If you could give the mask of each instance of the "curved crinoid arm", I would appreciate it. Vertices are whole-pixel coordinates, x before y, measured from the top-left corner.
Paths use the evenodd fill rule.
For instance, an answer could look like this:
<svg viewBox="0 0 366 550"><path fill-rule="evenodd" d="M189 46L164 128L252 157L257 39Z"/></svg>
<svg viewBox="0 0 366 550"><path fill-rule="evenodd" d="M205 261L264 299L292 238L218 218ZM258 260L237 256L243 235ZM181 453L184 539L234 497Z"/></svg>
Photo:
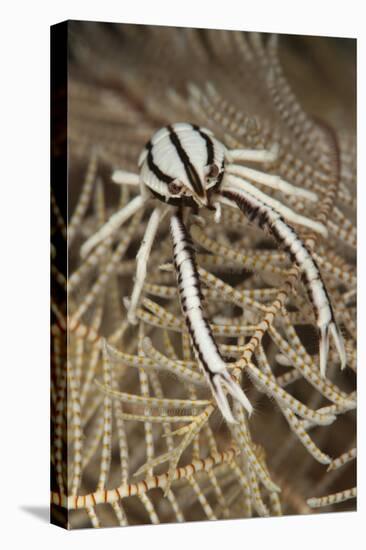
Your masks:
<svg viewBox="0 0 366 550"><path fill-rule="evenodd" d="M146 199L140 195L137 195L124 207L111 216L107 222L81 246L81 257L84 258L90 253L93 248L112 234L139 210L144 206Z"/></svg>
<svg viewBox="0 0 366 550"><path fill-rule="evenodd" d="M136 277L128 309L128 320L133 324L137 324L136 312L140 299L141 294L146 277L147 265L150 254L158 228L169 207L164 208L164 209L158 206L153 211L149 219L142 242L136 257L137 262Z"/></svg>
<svg viewBox="0 0 366 550"><path fill-rule="evenodd" d="M177 275L178 287L181 305L183 313L197 360L205 375L219 408L228 423L237 423L232 413L226 395L226 391L234 398L251 414L252 406L237 382L232 378L222 357L202 308L202 295L199 278L196 266L193 245L189 234L184 224L181 213L179 211L171 217L170 227L173 244L174 263Z"/></svg>
<svg viewBox="0 0 366 550"><path fill-rule="evenodd" d="M292 227L286 223L280 213L256 197L244 190L231 187L228 182L221 190L222 202L238 208L247 216L250 221L255 222L261 228L269 232L285 250L300 269L315 314L320 335L319 353L320 357L320 369L322 376L325 376L329 344L329 332L332 336L341 360L341 367L344 368L346 363L346 355L342 336L337 326L329 297L318 267L311 253Z"/></svg>

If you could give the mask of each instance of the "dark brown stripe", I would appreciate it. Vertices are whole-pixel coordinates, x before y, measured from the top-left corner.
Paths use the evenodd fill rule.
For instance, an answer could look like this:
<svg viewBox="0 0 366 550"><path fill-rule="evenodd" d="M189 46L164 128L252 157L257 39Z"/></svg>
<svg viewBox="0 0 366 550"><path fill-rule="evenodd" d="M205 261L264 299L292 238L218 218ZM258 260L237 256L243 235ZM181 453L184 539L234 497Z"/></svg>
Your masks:
<svg viewBox="0 0 366 550"><path fill-rule="evenodd" d="M259 343L259 338L258 340L257 336L253 335L252 338L252 340L256 340L257 342L257 346Z"/></svg>
<svg viewBox="0 0 366 550"><path fill-rule="evenodd" d="M90 340L90 343L94 344L95 343L99 340L100 337L98 333L96 333L96 335L94 339Z"/></svg>
<svg viewBox="0 0 366 550"><path fill-rule="evenodd" d="M191 162L188 156L172 126L168 126L170 140L176 149L178 155L183 164L188 178L194 190L198 196L203 197L204 195L204 191L199 177L195 168Z"/></svg>
<svg viewBox="0 0 366 550"><path fill-rule="evenodd" d="M152 152L153 146L149 141L146 146L146 148L148 152L147 158L148 166L149 168L158 179L163 182L168 184L172 182L174 178L162 172L158 166L156 165L154 161Z"/></svg>
<svg viewBox="0 0 366 550"><path fill-rule="evenodd" d="M214 148L213 143L210 137L204 132L203 132L199 126L192 124L192 128L197 132L199 133L201 137L205 140L206 144L207 154L207 165L211 166L214 162Z"/></svg>

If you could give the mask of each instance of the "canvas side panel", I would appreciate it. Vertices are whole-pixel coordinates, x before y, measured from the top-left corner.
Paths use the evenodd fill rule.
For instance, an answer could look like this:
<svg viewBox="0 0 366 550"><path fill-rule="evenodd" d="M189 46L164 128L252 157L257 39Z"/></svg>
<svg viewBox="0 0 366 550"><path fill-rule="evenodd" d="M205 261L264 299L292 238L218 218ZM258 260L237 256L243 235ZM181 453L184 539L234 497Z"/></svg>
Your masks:
<svg viewBox="0 0 366 550"><path fill-rule="evenodd" d="M68 514L66 508L61 507L61 494L67 493L67 416L66 412L67 394L66 362L67 356L67 333L66 329L67 307L66 287L67 273L67 81L68 59L68 23L64 22L51 27L51 469L51 502L50 515L51 523L66 528L68 524Z"/></svg>

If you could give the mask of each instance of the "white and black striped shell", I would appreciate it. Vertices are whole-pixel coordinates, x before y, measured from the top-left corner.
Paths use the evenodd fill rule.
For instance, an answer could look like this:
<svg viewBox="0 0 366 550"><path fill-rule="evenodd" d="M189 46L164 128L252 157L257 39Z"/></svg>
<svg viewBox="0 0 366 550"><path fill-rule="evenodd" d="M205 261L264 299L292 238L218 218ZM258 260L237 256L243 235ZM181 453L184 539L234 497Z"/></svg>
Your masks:
<svg viewBox="0 0 366 550"><path fill-rule="evenodd" d="M188 123L176 123L158 130L146 145L139 158L140 176L141 182L163 200L167 200L176 197L191 197L200 206L208 205L207 192L220 182L223 175L226 147L215 138L210 130Z"/></svg>

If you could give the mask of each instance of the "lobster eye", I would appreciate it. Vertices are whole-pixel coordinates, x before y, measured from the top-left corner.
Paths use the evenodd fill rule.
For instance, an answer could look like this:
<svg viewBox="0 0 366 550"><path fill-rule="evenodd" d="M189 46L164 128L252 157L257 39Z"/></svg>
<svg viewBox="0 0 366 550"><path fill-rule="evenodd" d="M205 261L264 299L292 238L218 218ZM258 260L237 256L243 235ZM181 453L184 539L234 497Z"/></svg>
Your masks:
<svg viewBox="0 0 366 550"><path fill-rule="evenodd" d="M170 194L175 195L179 194L181 192L182 186L179 182L173 181L168 184L168 189Z"/></svg>
<svg viewBox="0 0 366 550"><path fill-rule="evenodd" d="M216 164L212 164L209 168L209 170L207 176L209 178L216 178L219 174L220 171L218 166Z"/></svg>

